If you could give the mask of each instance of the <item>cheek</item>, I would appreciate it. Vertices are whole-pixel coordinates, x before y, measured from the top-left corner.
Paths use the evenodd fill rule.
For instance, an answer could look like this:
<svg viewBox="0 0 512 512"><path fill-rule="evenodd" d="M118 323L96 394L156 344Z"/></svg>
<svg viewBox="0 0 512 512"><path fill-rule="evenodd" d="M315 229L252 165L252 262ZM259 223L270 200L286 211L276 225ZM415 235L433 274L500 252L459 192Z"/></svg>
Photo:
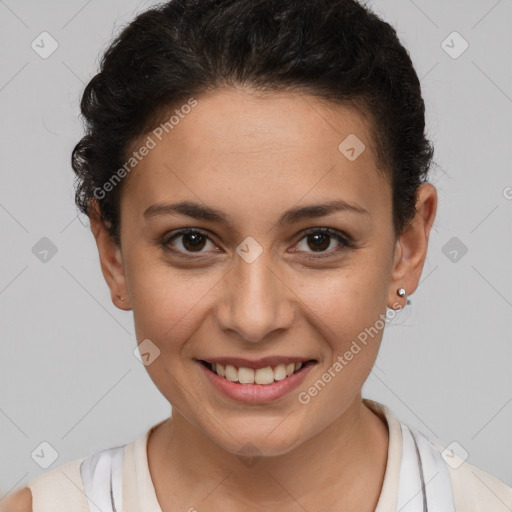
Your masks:
<svg viewBox="0 0 512 512"><path fill-rule="evenodd" d="M303 286L304 302L308 296L307 308L302 309L302 315L308 315L317 340L324 348L323 353L325 357L314 380L305 387L298 390L298 400L301 405L310 411L316 410L314 417L323 417L326 422L332 421L344 411L360 391L376 360L385 327L386 312L385 303L385 295L367 272L363 278L355 270L340 279L331 278L329 284L323 287L317 282L314 287Z"/></svg>
<svg viewBox="0 0 512 512"><path fill-rule="evenodd" d="M159 257L145 255L134 251L125 261L127 284L130 294L136 333L138 342L148 337L162 350L176 352L182 343L191 336L204 315L204 308L208 300L208 296L215 292L216 284L221 276L216 273L202 273L176 269L167 264Z"/></svg>
<svg viewBox="0 0 512 512"><path fill-rule="evenodd" d="M388 271L387 263L368 250L357 262L350 266L332 272L321 279L304 279L301 285L301 300L307 307L303 308L301 314L308 317L315 332L315 336L325 347L322 369L324 380L330 382L325 386L332 390L333 394L326 392L343 406L342 402L360 389L372 368L376 359L385 327ZM320 398L317 403L328 404ZM318 387L322 390L322 382Z"/></svg>
<svg viewBox="0 0 512 512"><path fill-rule="evenodd" d="M386 263L368 255L362 255L358 260L354 259L350 265L324 274L317 274L304 277L299 285L300 289L301 300L314 314L325 326L327 330L326 337L330 339L346 340L351 336L357 336L359 331L374 324L386 306L389 276Z"/></svg>

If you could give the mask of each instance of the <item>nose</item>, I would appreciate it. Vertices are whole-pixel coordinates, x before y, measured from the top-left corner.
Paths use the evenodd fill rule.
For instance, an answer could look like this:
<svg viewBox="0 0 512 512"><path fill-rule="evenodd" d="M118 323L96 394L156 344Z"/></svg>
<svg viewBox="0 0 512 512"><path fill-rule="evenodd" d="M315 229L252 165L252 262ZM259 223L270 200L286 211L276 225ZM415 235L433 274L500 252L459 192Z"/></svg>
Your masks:
<svg viewBox="0 0 512 512"><path fill-rule="evenodd" d="M228 272L222 285L224 289L219 303L216 309L217 322L221 329L228 332L234 332L245 341L254 343L268 340L275 331L281 334L292 325L296 308L297 298L290 283L286 283L283 277L264 252L254 261L249 263L237 255L233 268Z"/></svg>

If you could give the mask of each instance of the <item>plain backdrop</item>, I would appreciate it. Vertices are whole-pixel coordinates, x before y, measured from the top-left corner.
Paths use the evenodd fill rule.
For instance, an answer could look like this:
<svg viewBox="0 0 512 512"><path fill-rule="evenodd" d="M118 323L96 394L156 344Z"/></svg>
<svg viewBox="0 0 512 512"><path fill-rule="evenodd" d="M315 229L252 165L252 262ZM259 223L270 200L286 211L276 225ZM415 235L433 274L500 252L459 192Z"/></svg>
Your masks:
<svg viewBox="0 0 512 512"><path fill-rule="evenodd" d="M136 0L45 0L0 0L0 158L0 226L2 237L0 256L0 496L26 483L52 461L50 468L99 450L133 441L171 411L133 352L136 344L131 313L114 308L100 270L96 247L85 217L78 216L73 200L73 174L70 164L70 152L83 133L78 113L81 90L98 70L99 56L113 36L139 12L153 3ZM378 0L371 4L376 12L396 28L401 39L410 52L422 84L427 111L428 134L435 146L435 162L430 181L439 189L439 208L420 285L411 298L411 304L387 326L377 363L363 389L364 396L384 403L404 422L420 430L432 440L468 455L468 460L512 486L512 143L512 2L508 0L449 1L443 0Z"/></svg>

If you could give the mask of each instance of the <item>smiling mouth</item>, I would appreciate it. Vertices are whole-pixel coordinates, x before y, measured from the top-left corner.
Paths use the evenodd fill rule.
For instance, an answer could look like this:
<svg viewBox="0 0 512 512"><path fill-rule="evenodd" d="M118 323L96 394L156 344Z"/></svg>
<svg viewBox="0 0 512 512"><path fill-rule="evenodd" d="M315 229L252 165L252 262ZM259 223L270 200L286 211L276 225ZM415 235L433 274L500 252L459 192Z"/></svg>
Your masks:
<svg viewBox="0 0 512 512"><path fill-rule="evenodd" d="M200 359L200 363L213 373L222 378L234 383L252 385L250 384L269 385L284 380L293 375L315 364L316 360L311 360L285 364L280 364L256 369L245 367L237 367L233 365L217 363L211 363Z"/></svg>

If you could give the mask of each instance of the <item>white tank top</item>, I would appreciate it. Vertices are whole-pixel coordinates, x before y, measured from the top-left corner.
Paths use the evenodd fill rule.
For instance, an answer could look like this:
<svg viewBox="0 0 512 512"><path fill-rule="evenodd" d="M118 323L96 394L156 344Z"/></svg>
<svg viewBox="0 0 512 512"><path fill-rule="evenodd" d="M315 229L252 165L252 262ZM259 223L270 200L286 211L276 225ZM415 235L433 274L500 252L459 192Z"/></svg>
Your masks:
<svg viewBox="0 0 512 512"><path fill-rule="evenodd" d="M441 454L442 447L432 442L422 433L400 422L388 408L377 402L363 399L368 406L387 421L389 433L389 444L385 475L380 497L375 512L491 512L512 511L512 489L489 474L467 463L457 469L448 466ZM104 450L42 473L27 484L33 494L33 512L161 512L149 470L147 455L147 441L151 432L161 423L150 428L143 436L129 444Z"/></svg>
<svg viewBox="0 0 512 512"><path fill-rule="evenodd" d="M399 481L397 511L404 512L455 512L450 476L446 463L439 452L424 435L402 424L403 446L403 455ZM124 452L124 447L118 447L100 452L86 457L80 465L80 473L90 512L123 512L122 491L122 476Z"/></svg>

